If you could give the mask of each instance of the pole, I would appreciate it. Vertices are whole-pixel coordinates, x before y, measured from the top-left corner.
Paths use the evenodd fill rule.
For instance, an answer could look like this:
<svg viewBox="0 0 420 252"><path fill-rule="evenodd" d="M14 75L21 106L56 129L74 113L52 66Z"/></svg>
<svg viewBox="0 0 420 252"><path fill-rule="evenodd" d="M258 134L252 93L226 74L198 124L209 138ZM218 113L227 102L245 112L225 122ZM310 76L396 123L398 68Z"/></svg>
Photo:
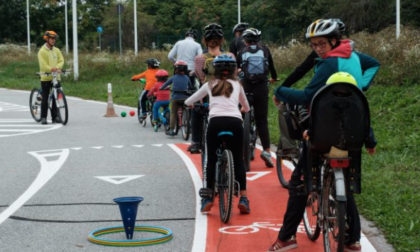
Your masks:
<svg viewBox="0 0 420 252"><path fill-rule="evenodd" d="M121 27L121 6L117 7L119 8L119 14L118 12L119 16L119 42L120 52L120 56L122 56L122 45L121 32L122 34Z"/></svg>
<svg viewBox="0 0 420 252"><path fill-rule="evenodd" d="M134 0L134 34L135 50L135 54L137 57L138 53L138 40L137 35L138 37L137 32L137 2L138 1Z"/></svg>
<svg viewBox="0 0 420 252"><path fill-rule="evenodd" d="M77 1L75 0L72 1L73 17L73 58L74 70L73 68L74 74L74 80L77 81L78 79L79 74L78 57L78 43L77 24Z"/></svg>
<svg viewBox="0 0 420 252"><path fill-rule="evenodd" d="M241 2L242 1L238 0L238 25L241 21L241 9L240 11L241 7Z"/></svg>
<svg viewBox="0 0 420 252"><path fill-rule="evenodd" d="M99 52L101 52L101 33L99 33Z"/></svg>
<svg viewBox="0 0 420 252"><path fill-rule="evenodd" d="M396 3L396 38L398 39L400 35L400 0L397 0Z"/></svg>
<svg viewBox="0 0 420 252"><path fill-rule="evenodd" d="M66 55L68 55L68 21L67 12L68 14L67 9L67 1L65 1L65 37L66 43L65 41L66 45Z"/></svg>
<svg viewBox="0 0 420 252"><path fill-rule="evenodd" d="M30 41L30 20L29 5L29 0L27 0L27 33L28 49L28 54L32 53L31 52Z"/></svg>

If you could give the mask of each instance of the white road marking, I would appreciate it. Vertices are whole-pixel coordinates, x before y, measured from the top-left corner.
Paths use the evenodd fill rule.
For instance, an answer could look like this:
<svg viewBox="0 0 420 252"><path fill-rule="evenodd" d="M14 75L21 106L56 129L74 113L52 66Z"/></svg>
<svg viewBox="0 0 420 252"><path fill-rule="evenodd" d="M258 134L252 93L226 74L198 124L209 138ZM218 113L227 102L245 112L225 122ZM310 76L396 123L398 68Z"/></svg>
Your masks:
<svg viewBox="0 0 420 252"><path fill-rule="evenodd" d="M144 176L146 175L123 175L121 176L96 176L94 177L114 184L118 185Z"/></svg>
<svg viewBox="0 0 420 252"><path fill-rule="evenodd" d="M0 137L7 137L21 135L31 134L43 132L51 130L57 129L63 126L62 124L54 124L42 125L30 119L0 119Z"/></svg>
<svg viewBox="0 0 420 252"><path fill-rule="evenodd" d="M75 148L70 148L74 150L79 150L83 148L81 147L73 147Z"/></svg>
<svg viewBox="0 0 420 252"><path fill-rule="evenodd" d="M28 112L29 110L29 106L23 106L18 104L14 104L5 102L0 102L0 112Z"/></svg>
<svg viewBox="0 0 420 252"><path fill-rule="evenodd" d="M111 147L118 148L123 148L125 146L120 146L122 145L118 146L113 146Z"/></svg>
<svg viewBox="0 0 420 252"><path fill-rule="evenodd" d="M249 181L253 181L261 177L270 173L272 172L270 171L266 172L247 172L246 175L246 179ZM252 176L247 176L251 174L256 174Z"/></svg>
<svg viewBox="0 0 420 252"><path fill-rule="evenodd" d="M202 187L202 183L201 178L195 166L189 157L181 150L177 146L173 144L168 144L169 148L170 147L179 155L186 165L190 174L192 178L195 190L196 204L196 211L195 222L194 237L192 251L197 252L204 252L206 247L207 229L207 215L201 214L200 209L200 200L198 197L200 188Z"/></svg>
<svg viewBox="0 0 420 252"><path fill-rule="evenodd" d="M366 252L377 252L377 251L370 242L367 238L362 231L361 235L361 239L360 242L363 248L363 251ZM275 160L277 156L275 152L271 152L271 155ZM258 149L262 151L263 149L261 145L257 144L256 147Z"/></svg>
<svg viewBox="0 0 420 252"><path fill-rule="evenodd" d="M7 219L30 199L34 195L36 194L38 190L42 188L56 173L62 166L68 157L69 155L69 149L62 149L60 150L51 150L43 151L27 152L31 155L38 159L41 165L40 171L37 177L26 191L13 203L4 211L0 215L0 224ZM57 157L57 160L50 160L50 157ZM45 158L49 157L49 161Z"/></svg>
<svg viewBox="0 0 420 252"><path fill-rule="evenodd" d="M90 148L97 149L98 149L98 150L104 147L102 146L95 146L97 147L92 147Z"/></svg>
<svg viewBox="0 0 420 252"><path fill-rule="evenodd" d="M152 146L159 147L160 147L164 144L152 144Z"/></svg>
<svg viewBox="0 0 420 252"><path fill-rule="evenodd" d="M145 145L131 145L134 147L140 148L144 146Z"/></svg>

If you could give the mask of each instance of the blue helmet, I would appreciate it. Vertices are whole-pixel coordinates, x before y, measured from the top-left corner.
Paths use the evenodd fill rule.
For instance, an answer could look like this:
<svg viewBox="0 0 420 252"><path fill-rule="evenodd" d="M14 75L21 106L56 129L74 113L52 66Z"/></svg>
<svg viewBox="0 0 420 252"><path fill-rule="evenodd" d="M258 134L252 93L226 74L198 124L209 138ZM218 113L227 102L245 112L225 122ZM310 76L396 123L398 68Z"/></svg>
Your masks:
<svg viewBox="0 0 420 252"><path fill-rule="evenodd" d="M234 73L236 69L237 65L235 59L234 59L230 56L225 54L223 55L218 56L214 59L212 64L215 70L215 74L230 75Z"/></svg>

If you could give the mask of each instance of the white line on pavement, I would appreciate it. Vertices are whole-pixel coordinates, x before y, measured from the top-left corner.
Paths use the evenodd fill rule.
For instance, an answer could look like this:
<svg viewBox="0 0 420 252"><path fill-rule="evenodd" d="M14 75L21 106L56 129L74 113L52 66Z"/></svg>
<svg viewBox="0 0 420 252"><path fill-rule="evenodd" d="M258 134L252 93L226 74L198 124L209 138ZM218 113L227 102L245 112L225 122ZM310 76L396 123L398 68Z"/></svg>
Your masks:
<svg viewBox="0 0 420 252"><path fill-rule="evenodd" d="M46 184L55 174L62 166L66 160L69 155L69 149L64 149L60 150L48 150L48 152L55 151L52 153L42 154L47 151L27 152L31 155L38 159L41 164L41 168L39 173L37 177L26 191L13 203L4 211L0 215L0 224L4 222L7 219L22 206ZM49 161L45 158L52 156L56 156L59 158L53 161Z"/></svg>
<svg viewBox="0 0 420 252"><path fill-rule="evenodd" d="M186 165L190 174L192 178L195 190L196 200L196 216L194 236L192 251L196 252L200 252L205 251L206 246L207 228L207 217L205 214L201 214L200 207L200 200L198 199L199 191L202 186L201 178L195 166L189 157L183 152L174 144L168 144L169 148L170 147L179 155Z"/></svg>

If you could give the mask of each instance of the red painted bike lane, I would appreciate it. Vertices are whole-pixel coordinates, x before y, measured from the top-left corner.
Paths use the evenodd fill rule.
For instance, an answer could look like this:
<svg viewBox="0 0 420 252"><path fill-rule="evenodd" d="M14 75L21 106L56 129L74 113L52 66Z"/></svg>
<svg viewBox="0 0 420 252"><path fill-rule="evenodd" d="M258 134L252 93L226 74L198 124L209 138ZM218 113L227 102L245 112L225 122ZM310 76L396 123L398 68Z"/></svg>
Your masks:
<svg viewBox="0 0 420 252"><path fill-rule="evenodd" d="M219 214L219 207L217 197L212 209L207 215L207 234L205 244L205 251L213 252L252 251L266 251L277 238L278 232L283 222L283 218L286 208L288 197L288 191L282 188L278 180L276 172L276 168L266 168L264 163L259 157L260 151L256 149L256 156L255 160L251 162L251 171L247 173L247 184L248 196L250 203L251 213L248 215L241 215L237 206L239 199L235 197L233 205L232 216L229 223L225 224L221 222ZM306 236L303 224L301 224L297 233L298 248L291 251L311 251L315 252L323 250L322 234L316 242L310 241ZM202 177L201 164L201 155L192 155L186 151L186 145L180 144L176 146L183 151L192 161L201 177Z"/></svg>

